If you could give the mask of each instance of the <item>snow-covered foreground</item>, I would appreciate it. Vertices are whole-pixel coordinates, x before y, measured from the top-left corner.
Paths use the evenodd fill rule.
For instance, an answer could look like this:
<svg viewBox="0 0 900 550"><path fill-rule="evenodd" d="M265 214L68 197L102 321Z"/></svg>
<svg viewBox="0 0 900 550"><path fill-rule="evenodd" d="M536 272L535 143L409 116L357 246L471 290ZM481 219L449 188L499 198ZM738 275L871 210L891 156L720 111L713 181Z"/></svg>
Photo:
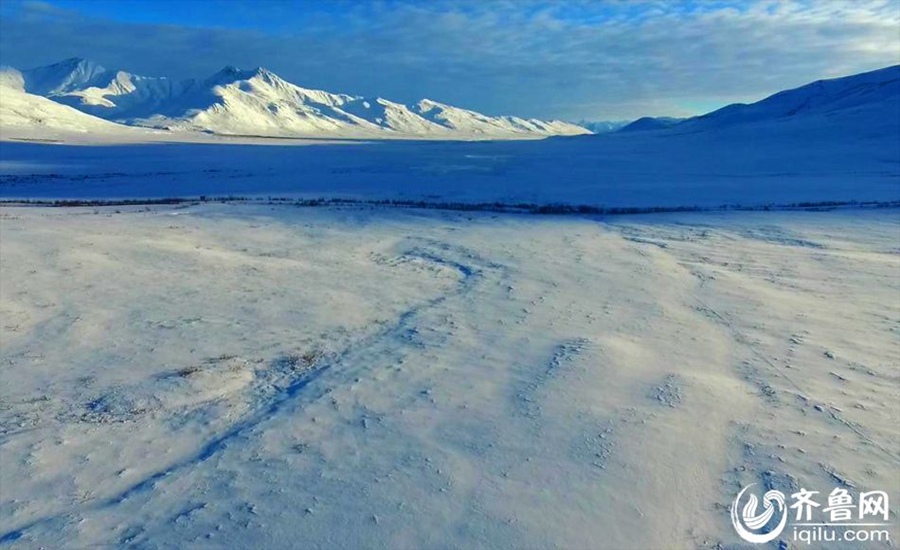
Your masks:
<svg viewBox="0 0 900 550"><path fill-rule="evenodd" d="M727 511L736 493L749 482L783 490L882 490L898 495L899 255L897 210L802 213L686 214L609 220L382 210L203 205L177 209L67 209L5 208L0 211L2 350L0 540L17 546L71 547L128 543L146 546L413 548L440 547L694 548L738 545ZM892 501L892 539L897 540L897 500Z"/></svg>

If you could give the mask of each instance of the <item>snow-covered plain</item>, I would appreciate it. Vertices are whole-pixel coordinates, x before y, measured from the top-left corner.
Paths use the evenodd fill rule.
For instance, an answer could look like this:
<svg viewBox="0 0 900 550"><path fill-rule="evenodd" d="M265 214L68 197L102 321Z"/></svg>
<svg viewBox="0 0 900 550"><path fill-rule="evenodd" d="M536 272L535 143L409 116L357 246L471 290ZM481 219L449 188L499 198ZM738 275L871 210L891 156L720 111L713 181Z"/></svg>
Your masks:
<svg viewBox="0 0 900 550"><path fill-rule="evenodd" d="M25 547L86 547L95 545L272 547L419 548L427 547L706 548L738 547L727 510L738 489L751 482L791 492L798 488L900 491L897 473L900 258L897 210L790 213L707 213L605 218L207 204L187 207L68 209L5 207L0 211L2 379L0 421L0 540ZM897 501L892 499L893 539L897 540Z"/></svg>

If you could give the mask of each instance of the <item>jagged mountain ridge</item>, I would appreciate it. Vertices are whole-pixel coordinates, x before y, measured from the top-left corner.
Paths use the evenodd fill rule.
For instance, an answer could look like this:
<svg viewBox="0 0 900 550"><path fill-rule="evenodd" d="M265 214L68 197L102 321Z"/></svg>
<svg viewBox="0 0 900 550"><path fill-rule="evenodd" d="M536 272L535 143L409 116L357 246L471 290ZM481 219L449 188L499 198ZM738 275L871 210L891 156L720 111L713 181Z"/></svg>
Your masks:
<svg viewBox="0 0 900 550"><path fill-rule="evenodd" d="M580 126L560 121L546 121L507 116L489 116L426 99L409 106L381 98L369 98L302 88L265 69L242 70L229 66L208 78L179 81L161 77L145 77L122 71L107 70L90 61L74 58L53 65L21 72L26 91L46 97L103 119L139 126L230 134L273 136L323 136L478 138L521 138L590 133Z"/></svg>

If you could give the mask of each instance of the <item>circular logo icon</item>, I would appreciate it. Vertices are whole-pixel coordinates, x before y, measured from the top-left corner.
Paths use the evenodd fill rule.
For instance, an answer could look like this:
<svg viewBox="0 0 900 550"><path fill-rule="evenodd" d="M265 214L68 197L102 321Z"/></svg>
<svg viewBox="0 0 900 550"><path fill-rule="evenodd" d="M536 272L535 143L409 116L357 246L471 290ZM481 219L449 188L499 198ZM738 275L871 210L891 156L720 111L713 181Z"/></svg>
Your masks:
<svg viewBox="0 0 900 550"><path fill-rule="evenodd" d="M746 503L739 513L741 499L746 491L755 484L751 484L743 488L732 503L731 512L731 519L734 527L740 537L746 541L753 543L766 543L772 541L780 535L785 526L787 518L787 513L784 494L776 490L771 490L765 493L762 500L763 510L757 514L759 502L756 494L750 493ZM767 531L765 529L777 512L781 516L776 526Z"/></svg>

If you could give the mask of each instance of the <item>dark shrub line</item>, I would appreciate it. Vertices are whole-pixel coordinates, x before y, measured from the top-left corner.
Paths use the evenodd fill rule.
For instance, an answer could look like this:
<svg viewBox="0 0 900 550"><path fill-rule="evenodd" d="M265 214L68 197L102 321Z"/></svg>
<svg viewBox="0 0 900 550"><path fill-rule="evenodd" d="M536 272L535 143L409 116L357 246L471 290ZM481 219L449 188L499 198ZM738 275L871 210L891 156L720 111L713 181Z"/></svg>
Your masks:
<svg viewBox="0 0 900 550"><path fill-rule="evenodd" d="M236 196L208 197L201 196L192 198L176 197L149 199L73 199L55 200L33 199L0 199L0 205L11 206L82 207L174 205L208 203L225 203L280 204L302 207L355 206L373 206L397 208L426 209L471 212L526 213L541 215L622 215L687 212L806 210L820 211L841 208L885 208L900 207L900 201L811 201L757 205L725 204L711 207L689 206L611 207L557 203L546 204L487 202L483 203L441 202L418 200L333 198L296 199L279 197L269 197L264 199Z"/></svg>

